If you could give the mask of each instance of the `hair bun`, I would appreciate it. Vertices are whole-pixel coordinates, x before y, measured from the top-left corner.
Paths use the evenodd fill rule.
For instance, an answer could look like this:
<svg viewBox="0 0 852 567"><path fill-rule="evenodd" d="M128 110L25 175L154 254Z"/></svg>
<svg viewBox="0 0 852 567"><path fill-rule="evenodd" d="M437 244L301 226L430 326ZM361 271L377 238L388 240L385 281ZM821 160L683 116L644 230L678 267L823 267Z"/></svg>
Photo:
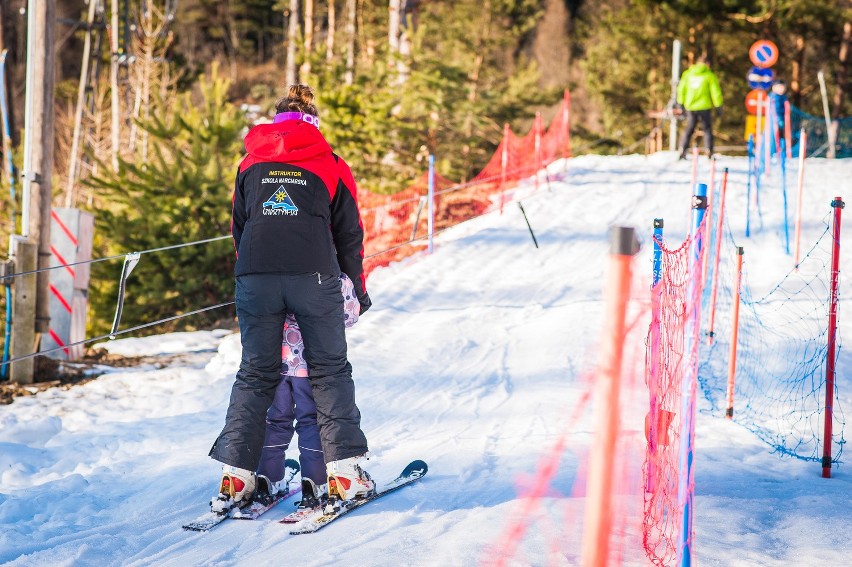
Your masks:
<svg viewBox="0 0 852 567"><path fill-rule="evenodd" d="M315 96L312 87L302 84L294 84L289 86L287 95L276 103L276 110L278 113L291 111L296 112L301 112L317 116L318 112L314 100Z"/></svg>

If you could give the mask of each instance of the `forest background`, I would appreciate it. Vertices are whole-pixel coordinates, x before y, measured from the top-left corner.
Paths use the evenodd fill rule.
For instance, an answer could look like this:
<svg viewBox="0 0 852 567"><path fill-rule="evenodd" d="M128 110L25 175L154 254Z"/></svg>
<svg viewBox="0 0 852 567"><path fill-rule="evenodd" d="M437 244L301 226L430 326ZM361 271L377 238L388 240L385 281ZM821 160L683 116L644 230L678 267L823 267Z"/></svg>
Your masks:
<svg viewBox="0 0 852 567"><path fill-rule="evenodd" d="M93 258L101 258L229 234L231 194L244 134L253 122L270 118L288 83L301 82L316 87L322 129L335 151L350 163L361 190L392 194L412 184L426 169L426 157L433 153L439 173L462 183L484 167L502 137L504 124L524 135L539 111L547 125L567 88L572 96L571 131L574 153L640 151L656 123L651 116L670 105L672 42L683 42L683 70L701 53L707 53L725 95L725 112L717 127L718 145L742 153L750 46L756 39L774 40L781 52L774 71L788 82L791 103L807 113L823 115L817 72L824 71L834 117L850 115L847 72L852 0L453 0L89 0L56 0L55 40L56 68L53 203L94 212L96 224ZM123 317L128 327L232 300L233 246L226 240L146 256L135 270ZM26 59L26 0L0 0L0 49L8 49L6 73L12 142L4 150L20 167ZM95 336L110 330L121 263L103 262L91 266L89 330ZM13 200L5 168L1 175L3 206L0 215L0 243L20 227L20 190ZM157 330L205 328L234 316L221 308L165 324ZM76 115L87 27L92 33L84 113Z"/></svg>

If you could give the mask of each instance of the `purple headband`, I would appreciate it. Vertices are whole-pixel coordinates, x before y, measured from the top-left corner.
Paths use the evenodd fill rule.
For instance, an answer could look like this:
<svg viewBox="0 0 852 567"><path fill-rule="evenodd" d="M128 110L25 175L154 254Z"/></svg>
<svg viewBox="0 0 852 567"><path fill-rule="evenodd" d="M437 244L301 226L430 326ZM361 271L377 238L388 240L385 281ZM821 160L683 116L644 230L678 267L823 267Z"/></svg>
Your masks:
<svg viewBox="0 0 852 567"><path fill-rule="evenodd" d="M278 113L274 117L273 123L276 124L288 120L301 120L313 125L318 128L320 124L318 117L307 113L291 111Z"/></svg>

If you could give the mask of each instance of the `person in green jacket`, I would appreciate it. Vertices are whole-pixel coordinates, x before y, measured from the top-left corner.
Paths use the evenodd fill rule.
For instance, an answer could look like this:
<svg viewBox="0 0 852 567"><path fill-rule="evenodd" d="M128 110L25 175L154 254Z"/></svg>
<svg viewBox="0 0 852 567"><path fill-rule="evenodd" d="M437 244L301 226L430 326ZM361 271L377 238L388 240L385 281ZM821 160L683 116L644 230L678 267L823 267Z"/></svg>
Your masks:
<svg viewBox="0 0 852 567"><path fill-rule="evenodd" d="M681 153L679 159L685 159L688 147L698 121L701 120L704 133L704 144L710 155L714 154L714 144L712 126L712 110L716 109L717 116L721 116L723 100L722 93L718 79L708 66L706 55L701 55L695 64L691 66L682 74L677 91L677 103L687 112L687 125L680 142Z"/></svg>

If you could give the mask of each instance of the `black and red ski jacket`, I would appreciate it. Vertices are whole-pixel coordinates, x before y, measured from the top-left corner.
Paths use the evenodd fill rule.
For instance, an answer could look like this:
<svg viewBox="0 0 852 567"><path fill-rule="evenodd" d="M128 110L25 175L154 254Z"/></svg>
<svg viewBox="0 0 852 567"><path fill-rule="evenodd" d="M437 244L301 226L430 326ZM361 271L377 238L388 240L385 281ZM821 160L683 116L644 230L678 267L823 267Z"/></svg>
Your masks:
<svg viewBox="0 0 852 567"><path fill-rule="evenodd" d="M233 199L232 230L237 256L235 275L262 273L300 274L305 273L338 274L342 271L353 281L358 298L363 298L366 292L363 270L363 229L357 204L357 188L350 169L344 160L335 155L317 127L301 120L286 120L279 123L258 125L251 129L245 139L247 154L239 166Z"/></svg>

